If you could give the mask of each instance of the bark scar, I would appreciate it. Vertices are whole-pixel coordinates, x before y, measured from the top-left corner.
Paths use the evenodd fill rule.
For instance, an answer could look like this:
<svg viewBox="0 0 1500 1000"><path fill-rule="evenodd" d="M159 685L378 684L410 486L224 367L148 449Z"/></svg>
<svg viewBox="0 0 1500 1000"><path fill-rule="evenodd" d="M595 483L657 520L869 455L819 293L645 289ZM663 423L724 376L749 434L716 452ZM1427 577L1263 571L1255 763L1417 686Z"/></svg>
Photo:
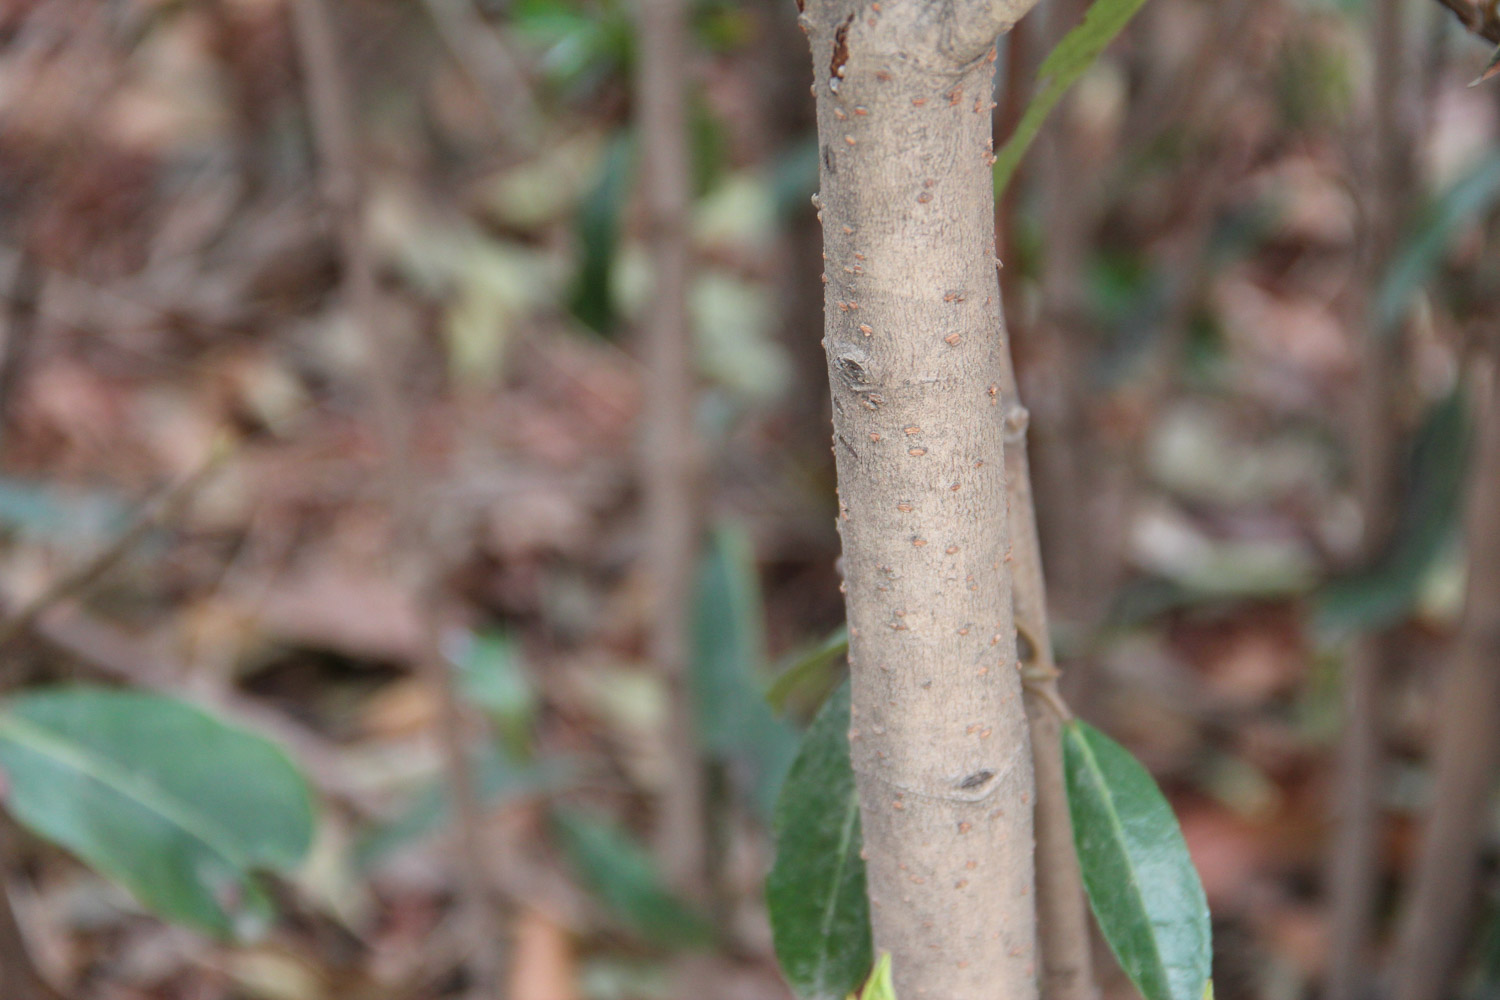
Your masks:
<svg viewBox="0 0 1500 1000"><path fill-rule="evenodd" d="M1022 763L1029 763L1029 756L1024 753L1017 753L998 771L986 768L975 771L961 778L952 780L945 790L937 792L922 789L894 780L889 776L856 764L853 769L860 778L876 781L892 790L901 794L931 801L951 802L972 804L982 802L994 796L1018 771Z"/></svg>

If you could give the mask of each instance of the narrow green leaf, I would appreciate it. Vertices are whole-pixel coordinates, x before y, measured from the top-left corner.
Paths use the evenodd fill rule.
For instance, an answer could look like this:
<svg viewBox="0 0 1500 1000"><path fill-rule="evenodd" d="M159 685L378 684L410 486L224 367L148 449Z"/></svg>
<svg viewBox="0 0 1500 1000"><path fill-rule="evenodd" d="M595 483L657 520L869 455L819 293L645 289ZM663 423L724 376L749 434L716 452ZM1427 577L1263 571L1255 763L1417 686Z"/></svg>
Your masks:
<svg viewBox="0 0 1500 1000"><path fill-rule="evenodd" d="M1066 726L1063 734L1067 791L1080 864L1091 906L1101 929L1125 972L1147 1000L1202 1000L1211 970L1211 937L1209 913L1204 893L1171 808L1147 771L1125 749L1088 724L1075 720Z"/></svg>
<svg viewBox="0 0 1500 1000"><path fill-rule="evenodd" d="M1070 31L1047 56L1038 73L1039 91L1033 96L1015 130L998 152L994 168L995 198L1001 196L1019 164L1054 107L1133 17L1146 0L1093 0L1082 23Z"/></svg>
<svg viewBox="0 0 1500 1000"><path fill-rule="evenodd" d="M577 220L577 234L582 253L569 304L570 309L577 318L598 333L609 333L617 319L613 296L613 266L617 249L622 208L628 196L630 183L633 176L634 142L630 134L623 131L612 139L606 151L597 181L579 209Z"/></svg>
<svg viewBox="0 0 1500 1000"><path fill-rule="evenodd" d="M1391 336L1409 307L1412 298L1437 270L1457 234L1467 226L1478 223L1500 196L1500 155L1489 155L1447 189L1421 218L1403 243L1382 282L1374 308L1375 335Z"/></svg>
<svg viewBox="0 0 1500 1000"><path fill-rule="evenodd" d="M794 694L805 693L817 704L824 700L837 681L836 664L847 655L848 645L847 626L840 626L824 640L789 657L766 692L766 700L776 712L785 712L788 702Z"/></svg>
<svg viewBox="0 0 1500 1000"><path fill-rule="evenodd" d="M776 860L765 886L776 953L785 977L797 993L808 1000L842 1000L862 983L871 966L872 946L857 797L848 749L849 689L846 683L830 698L807 733L778 800L776 812Z"/></svg>
<svg viewBox="0 0 1500 1000"><path fill-rule="evenodd" d="M1339 634L1382 627L1405 617L1416 602L1427 574L1456 533L1461 511L1471 433L1466 394L1457 389L1431 408L1416 435L1398 519L1388 544L1370 567L1328 583L1318 601L1317 618L1321 629Z"/></svg>
<svg viewBox="0 0 1500 1000"><path fill-rule="evenodd" d="M765 658L764 619L757 571L750 539L743 529L729 524L715 531L700 567L694 618L694 656L690 678L700 740L711 755L724 764L764 816L772 814L777 792L797 752L798 736L789 724L775 715L762 695Z"/></svg>
<svg viewBox="0 0 1500 1000"><path fill-rule="evenodd" d="M610 822L576 809L559 809L554 812L554 824L565 855L583 883L621 923L651 943L666 947L701 947L711 942L711 930L705 919L668 891L650 857L631 837Z"/></svg>
<svg viewBox="0 0 1500 1000"><path fill-rule="evenodd" d="M253 877L256 870L288 871L302 862L313 837L314 814L311 790L291 759L275 744L187 704L152 694L101 688L80 687L38 691L8 700L0 710L0 767L6 784L5 807L23 826L69 850L103 874L125 886L145 906L168 918L222 937L246 930L269 915L270 903Z"/></svg>

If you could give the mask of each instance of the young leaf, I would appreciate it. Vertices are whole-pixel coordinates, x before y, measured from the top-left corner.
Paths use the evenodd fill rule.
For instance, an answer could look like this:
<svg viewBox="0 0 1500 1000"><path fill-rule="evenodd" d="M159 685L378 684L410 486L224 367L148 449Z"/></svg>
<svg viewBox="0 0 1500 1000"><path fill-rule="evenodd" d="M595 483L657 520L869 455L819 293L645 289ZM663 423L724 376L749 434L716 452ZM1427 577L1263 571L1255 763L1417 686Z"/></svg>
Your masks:
<svg viewBox="0 0 1500 1000"><path fill-rule="evenodd" d="M846 683L830 698L807 733L778 800L776 812L776 860L765 886L776 953L785 977L797 993L808 1000L840 1000L859 987L871 967L872 947L858 805L848 747L850 691Z"/></svg>
<svg viewBox="0 0 1500 1000"><path fill-rule="evenodd" d="M1079 859L1089 900L1099 926L1125 972L1147 1000L1202 1000L1210 974L1211 938L1209 914L1204 893L1171 808L1147 771L1126 750L1093 727L1075 719L1063 732L1067 792Z"/></svg>
<svg viewBox="0 0 1500 1000"><path fill-rule="evenodd" d="M891 971L891 955L887 952L882 952L869 978L858 1000L896 1000Z"/></svg>
<svg viewBox="0 0 1500 1000"><path fill-rule="evenodd" d="M1014 172L1051 111L1066 93L1129 22L1146 0L1093 0L1082 23L1070 31L1047 56L1039 70L1038 79L1045 84L1032 98L1015 129L997 154L994 166L994 187L997 200L1002 195Z"/></svg>
<svg viewBox="0 0 1500 1000"><path fill-rule="evenodd" d="M5 808L29 830L69 850L103 874L125 886L145 906L168 918L224 938L269 915L270 903L252 875L258 870L287 871L301 863L313 838L314 814L311 790L291 760L277 745L187 704L153 694L99 688L79 687L38 691L8 700L0 710L0 767L6 783Z"/></svg>
<svg viewBox="0 0 1500 1000"><path fill-rule="evenodd" d="M577 810L559 809L554 812L554 822L563 851L584 884L619 921L651 943L667 947L697 947L711 942L711 931L707 922L666 888L649 856L621 830L605 820Z"/></svg>

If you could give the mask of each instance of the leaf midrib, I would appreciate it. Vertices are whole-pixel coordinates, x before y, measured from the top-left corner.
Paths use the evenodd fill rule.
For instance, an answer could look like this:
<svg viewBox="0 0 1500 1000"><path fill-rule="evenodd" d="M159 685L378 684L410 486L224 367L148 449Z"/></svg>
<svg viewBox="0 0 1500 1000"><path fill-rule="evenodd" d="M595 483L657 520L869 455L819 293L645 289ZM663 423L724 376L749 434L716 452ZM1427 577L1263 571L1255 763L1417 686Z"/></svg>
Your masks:
<svg viewBox="0 0 1500 1000"><path fill-rule="evenodd" d="M237 870L242 872L252 866L250 859L233 845L233 837L212 822L193 815L152 783L142 781L110 761L76 744L64 740L44 727L13 714L0 714L0 736L8 736L18 744L68 767L135 802L202 842Z"/></svg>
<svg viewBox="0 0 1500 1000"><path fill-rule="evenodd" d="M846 798L846 813L836 854L837 861L824 912L819 924L820 938L824 945L820 950L816 981L820 988L826 988L826 977L829 961L829 950L827 946L833 920L836 914L840 888L845 880L845 871L849 858L854 826L858 818L858 800L856 794L851 793Z"/></svg>

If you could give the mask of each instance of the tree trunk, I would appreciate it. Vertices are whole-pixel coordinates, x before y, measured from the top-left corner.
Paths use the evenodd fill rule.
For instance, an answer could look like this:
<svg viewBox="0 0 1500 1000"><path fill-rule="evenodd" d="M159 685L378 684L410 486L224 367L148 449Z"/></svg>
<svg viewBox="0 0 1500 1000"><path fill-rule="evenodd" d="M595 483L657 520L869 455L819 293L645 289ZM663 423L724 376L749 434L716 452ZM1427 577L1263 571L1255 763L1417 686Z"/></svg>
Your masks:
<svg viewBox="0 0 1500 1000"><path fill-rule="evenodd" d="M1004 485L1004 427L999 399L1003 349L994 239L990 130L996 37L1027 9L1026 1L958 0L937 4L895 0L807 0L802 20L813 49L821 160L821 206L826 261L825 336L833 409L853 687L850 740L859 791L876 948L892 953L896 991L905 1000L1029 1000L1036 996L1032 842L1032 766L1015 656Z"/></svg>

